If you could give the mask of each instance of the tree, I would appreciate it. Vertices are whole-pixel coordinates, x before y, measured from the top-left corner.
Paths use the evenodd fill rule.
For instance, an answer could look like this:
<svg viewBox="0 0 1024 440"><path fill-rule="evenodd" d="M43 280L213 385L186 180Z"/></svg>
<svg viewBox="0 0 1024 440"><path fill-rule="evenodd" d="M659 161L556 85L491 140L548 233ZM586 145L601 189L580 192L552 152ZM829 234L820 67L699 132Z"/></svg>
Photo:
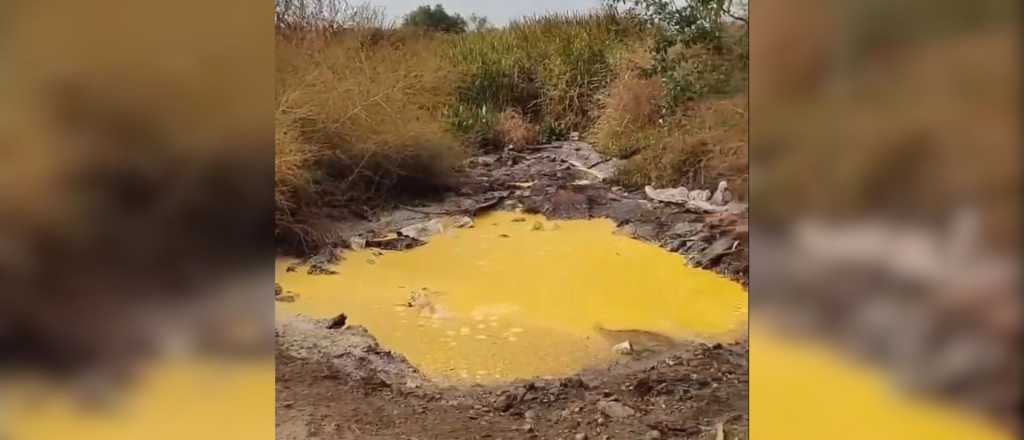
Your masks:
<svg viewBox="0 0 1024 440"><path fill-rule="evenodd" d="M475 14L471 14L468 18L469 30L475 32L485 31L494 27L486 16L482 16Z"/></svg>
<svg viewBox="0 0 1024 440"><path fill-rule="evenodd" d="M467 21L460 15L456 13L449 14L442 5L437 4L432 7L427 5L421 6L407 15L404 20L403 26L426 29L433 31L449 33L464 33L467 29Z"/></svg>
<svg viewBox="0 0 1024 440"><path fill-rule="evenodd" d="M746 70L748 39L747 0L604 0L611 7L624 7L656 30L654 53L654 72L661 76L668 91L670 104L674 105L722 90L728 86L730 78L737 72ZM686 49L698 49L703 55L688 54Z"/></svg>

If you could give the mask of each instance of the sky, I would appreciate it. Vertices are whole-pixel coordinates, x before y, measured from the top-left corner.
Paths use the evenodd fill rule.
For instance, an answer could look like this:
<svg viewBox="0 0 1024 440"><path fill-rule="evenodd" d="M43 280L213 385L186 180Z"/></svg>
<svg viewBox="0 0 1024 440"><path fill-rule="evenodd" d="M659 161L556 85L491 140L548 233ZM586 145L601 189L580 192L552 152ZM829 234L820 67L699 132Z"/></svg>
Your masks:
<svg viewBox="0 0 1024 440"><path fill-rule="evenodd" d="M601 0L367 0L371 5L384 7L390 18L397 20L419 6L426 4L442 4L448 12L456 12L466 17L473 13L487 17L493 25L505 25L512 19L524 16L542 14L546 12L560 12L591 9L600 6Z"/></svg>

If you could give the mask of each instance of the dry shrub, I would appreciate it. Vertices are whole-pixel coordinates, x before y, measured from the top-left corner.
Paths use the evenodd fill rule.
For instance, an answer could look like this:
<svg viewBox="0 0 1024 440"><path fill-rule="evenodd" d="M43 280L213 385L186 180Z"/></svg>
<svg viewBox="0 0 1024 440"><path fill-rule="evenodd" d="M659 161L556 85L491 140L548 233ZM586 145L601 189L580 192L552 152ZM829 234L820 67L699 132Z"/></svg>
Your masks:
<svg viewBox="0 0 1024 440"><path fill-rule="evenodd" d="M533 145L539 142L539 131L536 125L532 124L526 120L522 113L516 110L505 110L498 118L495 128L495 134L498 141L503 145L524 146Z"/></svg>
<svg viewBox="0 0 1024 440"><path fill-rule="evenodd" d="M667 120L664 125L651 134L652 138L645 149L629 160L617 178L622 184L633 186L651 184L661 187L682 185L688 188L713 189L719 180L727 180L732 190L741 198L745 198L748 177L747 134L747 118L744 96L706 101L689 105L682 113Z"/></svg>
<svg viewBox="0 0 1024 440"><path fill-rule="evenodd" d="M627 157L650 145L652 132L656 130L661 116L661 106L665 93L659 78L642 78L634 76L626 76L615 81L603 101L603 109L594 127L587 137L604 153L619 157Z"/></svg>
<svg viewBox="0 0 1024 440"><path fill-rule="evenodd" d="M321 243L310 243L307 222L317 216L311 208L324 207L344 208L380 201L383 195L399 192L406 195L448 185L453 169L467 154L440 116L451 99L448 70L436 54L438 39L422 34L378 30L353 30L322 41L278 41L277 113L276 202L277 238L287 244L314 247Z"/></svg>

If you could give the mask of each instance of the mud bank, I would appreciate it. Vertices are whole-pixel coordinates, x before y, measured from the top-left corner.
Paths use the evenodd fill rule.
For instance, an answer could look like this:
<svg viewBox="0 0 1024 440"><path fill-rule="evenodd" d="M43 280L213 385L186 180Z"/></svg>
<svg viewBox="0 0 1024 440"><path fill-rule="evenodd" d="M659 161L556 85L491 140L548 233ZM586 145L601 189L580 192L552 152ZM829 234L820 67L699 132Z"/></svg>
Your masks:
<svg viewBox="0 0 1024 440"><path fill-rule="evenodd" d="M471 158L466 162L456 190L428 200L395 205L387 209L353 215L350 210L325 211L310 227L321 245L315 248L293 249L289 253L305 257L311 270L318 270L323 264L336 262L339 253L351 248L353 239L367 246L388 249L407 249L423 244L418 240L405 237L396 240L395 234L406 228L445 218L473 217L491 210L540 214L553 220L606 218L614 221L621 232L634 238L655 244L686 257L692 266L711 270L746 285L748 276L748 215L745 209L711 212L684 204L658 202L649 197L643 189L627 190L610 182L619 162L602 157L589 145L581 142L563 142ZM712 190L718 182L707 182L706 187Z"/></svg>
<svg viewBox="0 0 1024 440"><path fill-rule="evenodd" d="M746 344L714 345L695 344L681 350L556 379L527 380L499 386L440 387L425 379L400 356L383 350L363 328L352 327L336 332L321 331L328 321L296 320L278 324L277 383L277 438L284 440L316 438L331 439L382 439L413 438L424 439L515 438L569 439L714 438L720 428L727 439L746 438L747 414Z"/></svg>

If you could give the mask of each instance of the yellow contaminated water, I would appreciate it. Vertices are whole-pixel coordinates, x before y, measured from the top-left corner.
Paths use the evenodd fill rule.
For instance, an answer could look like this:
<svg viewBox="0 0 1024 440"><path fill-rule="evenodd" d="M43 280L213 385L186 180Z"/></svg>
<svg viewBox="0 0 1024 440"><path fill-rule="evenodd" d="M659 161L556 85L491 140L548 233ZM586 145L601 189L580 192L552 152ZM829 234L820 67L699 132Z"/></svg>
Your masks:
<svg viewBox="0 0 1024 440"><path fill-rule="evenodd" d="M386 348L399 352L429 376L452 381L494 382L518 378L567 375L614 358L611 346L626 339L639 346L668 337L679 340L729 341L746 335L747 297L744 287L711 272L688 267L682 257L655 246L615 234L615 225L609 220L551 221L542 217L500 212L477 218L473 228L447 230L426 245L406 252L359 251L346 253L334 276L311 276L302 271L286 272L290 260L282 259L277 262L277 280L285 290L298 293L296 302L278 304L278 320L300 315L324 319L345 312L351 324L366 326Z"/></svg>
<svg viewBox="0 0 1024 440"><path fill-rule="evenodd" d="M0 437L15 440L47 440L58 439L109 440L254 439L272 439L274 435L274 366L272 361L229 362L194 359L162 361L145 370L140 379L109 405L101 408L91 407L68 395L66 390L39 380L24 380L0 385L3 397L0 425Z"/></svg>
<svg viewBox="0 0 1024 440"><path fill-rule="evenodd" d="M900 391L881 373L821 345L784 338L765 326L759 325L752 328L750 342L750 438L756 440L797 440L808 439L855 440L878 439L979 440L1010 440L1015 436L965 412L940 403L910 396Z"/></svg>

